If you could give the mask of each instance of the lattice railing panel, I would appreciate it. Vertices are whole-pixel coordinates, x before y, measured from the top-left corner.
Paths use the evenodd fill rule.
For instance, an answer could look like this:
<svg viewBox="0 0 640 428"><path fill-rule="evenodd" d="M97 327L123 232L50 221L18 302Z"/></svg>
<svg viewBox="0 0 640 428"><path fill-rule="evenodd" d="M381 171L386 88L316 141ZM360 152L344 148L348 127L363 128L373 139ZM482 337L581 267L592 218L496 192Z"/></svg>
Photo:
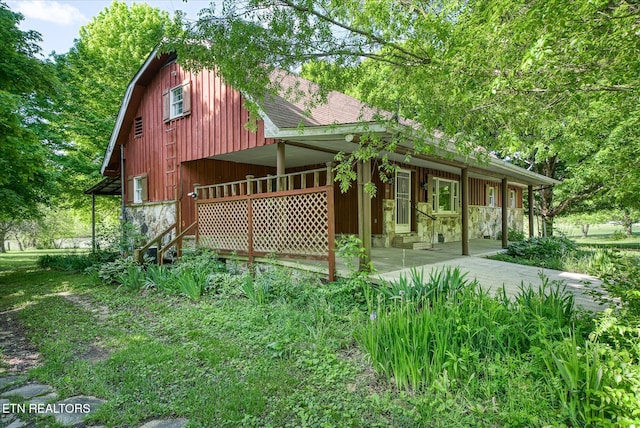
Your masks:
<svg viewBox="0 0 640 428"><path fill-rule="evenodd" d="M256 252L292 254L304 256L327 256L329 247L328 232L329 219L328 214L327 191L320 192L274 197L252 199L253 237L253 248Z"/></svg>
<svg viewBox="0 0 640 428"><path fill-rule="evenodd" d="M248 223L247 218L248 212L247 210L248 202L247 198L242 200L224 201L219 201L208 203L198 203L197 205L199 228L199 245L205 247L220 250L241 251L248 252Z"/></svg>

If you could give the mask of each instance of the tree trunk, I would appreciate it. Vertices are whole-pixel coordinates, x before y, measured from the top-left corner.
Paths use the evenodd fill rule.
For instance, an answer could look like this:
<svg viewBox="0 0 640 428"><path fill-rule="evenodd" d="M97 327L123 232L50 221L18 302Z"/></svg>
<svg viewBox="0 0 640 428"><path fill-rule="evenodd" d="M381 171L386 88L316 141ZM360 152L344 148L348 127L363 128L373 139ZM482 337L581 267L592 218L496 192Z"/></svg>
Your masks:
<svg viewBox="0 0 640 428"><path fill-rule="evenodd" d="M632 236L632 230L633 218L630 211L631 210L625 209L622 218L622 223L624 227L627 238Z"/></svg>
<svg viewBox="0 0 640 428"><path fill-rule="evenodd" d="M588 224L583 224L582 226L581 224L582 232L582 236L583 238L587 238L590 225Z"/></svg>
<svg viewBox="0 0 640 428"><path fill-rule="evenodd" d="M19 237L18 233L17 232L13 234L17 242L19 247L19 251L24 251L24 247L22 242Z"/></svg>
<svg viewBox="0 0 640 428"><path fill-rule="evenodd" d="M540 212L543 223L543 236L553 236L553 226L554 218L557 213L552 209L553 201L553 186L546 186L541 188L540 193ZM557 164L557 160L556 155L552 157L548 158L536 168L538 173L547 177L554 178Z"/></svg>
<svg viewBox="0 0 640 428"><path fill-rule="evenodd" d="M4 253L6 252L5 243L6 234L4 231L0 230L0 253Z"/></svg>

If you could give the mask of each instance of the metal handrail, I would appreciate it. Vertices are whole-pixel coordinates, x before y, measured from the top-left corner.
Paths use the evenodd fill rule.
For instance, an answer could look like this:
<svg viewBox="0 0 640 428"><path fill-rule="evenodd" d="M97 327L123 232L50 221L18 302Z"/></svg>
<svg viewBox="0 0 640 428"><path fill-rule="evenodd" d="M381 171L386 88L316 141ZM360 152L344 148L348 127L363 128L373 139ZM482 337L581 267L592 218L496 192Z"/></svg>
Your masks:
<svg viewBox="0 0 640 428"><path fill-rule="evenodd" d="M435 228L435 222L437 221L437 217L436 217L425 212L419 209L418 209L416 204L412 204L415 211L427 217L432 220L431 241L431 246L432 250L434 248Z"/></svg>

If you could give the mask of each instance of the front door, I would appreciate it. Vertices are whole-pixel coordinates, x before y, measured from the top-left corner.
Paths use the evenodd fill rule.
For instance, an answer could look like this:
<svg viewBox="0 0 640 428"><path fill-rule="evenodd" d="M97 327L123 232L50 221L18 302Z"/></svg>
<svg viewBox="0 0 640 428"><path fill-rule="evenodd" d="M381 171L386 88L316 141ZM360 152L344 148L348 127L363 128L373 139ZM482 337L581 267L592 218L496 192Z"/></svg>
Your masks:
<svg viewBox="0 0 640 428"><path fill-rule="evenodd" d="M396 173L395 188L396 210L396 233L409 233L411 230L411 172L406 170L398 170Z"/></svg>

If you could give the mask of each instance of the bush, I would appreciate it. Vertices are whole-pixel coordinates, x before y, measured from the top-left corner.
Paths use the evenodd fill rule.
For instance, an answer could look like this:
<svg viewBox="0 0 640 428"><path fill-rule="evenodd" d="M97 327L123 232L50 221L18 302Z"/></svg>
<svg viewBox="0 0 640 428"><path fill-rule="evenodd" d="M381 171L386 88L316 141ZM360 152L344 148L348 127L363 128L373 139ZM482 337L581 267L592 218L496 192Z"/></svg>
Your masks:
<svg viewBox="0 0 640 428"><path fill-rule="evenodd" d="M117 257L117 253L103 251L99 251L94 253L57 255L44 255L39 257L37 262L39 267L44 269L46 268L64 271L83 271L90 267L112 261Z"/></svg>
<svg viewBox="0 0 640 428"><path fill-rule="evenodd" d="M508 241L513 242L518 242L523 241L525 240L525 236L524 232L518 230L513 228L509 228L508 231ZM500 240L502 239L502 231L499 231L497 235L497 239Z"/></svg>
<svg viewBox="0 0 640 428"><path fill-rule="evenodd" d="M514 242L507 247L507 255L514 257L533 259L547 259L562 258L575 252L578 246L569 239L562 237L551 236L553 237L535 237L519 242Z"/></svg>

